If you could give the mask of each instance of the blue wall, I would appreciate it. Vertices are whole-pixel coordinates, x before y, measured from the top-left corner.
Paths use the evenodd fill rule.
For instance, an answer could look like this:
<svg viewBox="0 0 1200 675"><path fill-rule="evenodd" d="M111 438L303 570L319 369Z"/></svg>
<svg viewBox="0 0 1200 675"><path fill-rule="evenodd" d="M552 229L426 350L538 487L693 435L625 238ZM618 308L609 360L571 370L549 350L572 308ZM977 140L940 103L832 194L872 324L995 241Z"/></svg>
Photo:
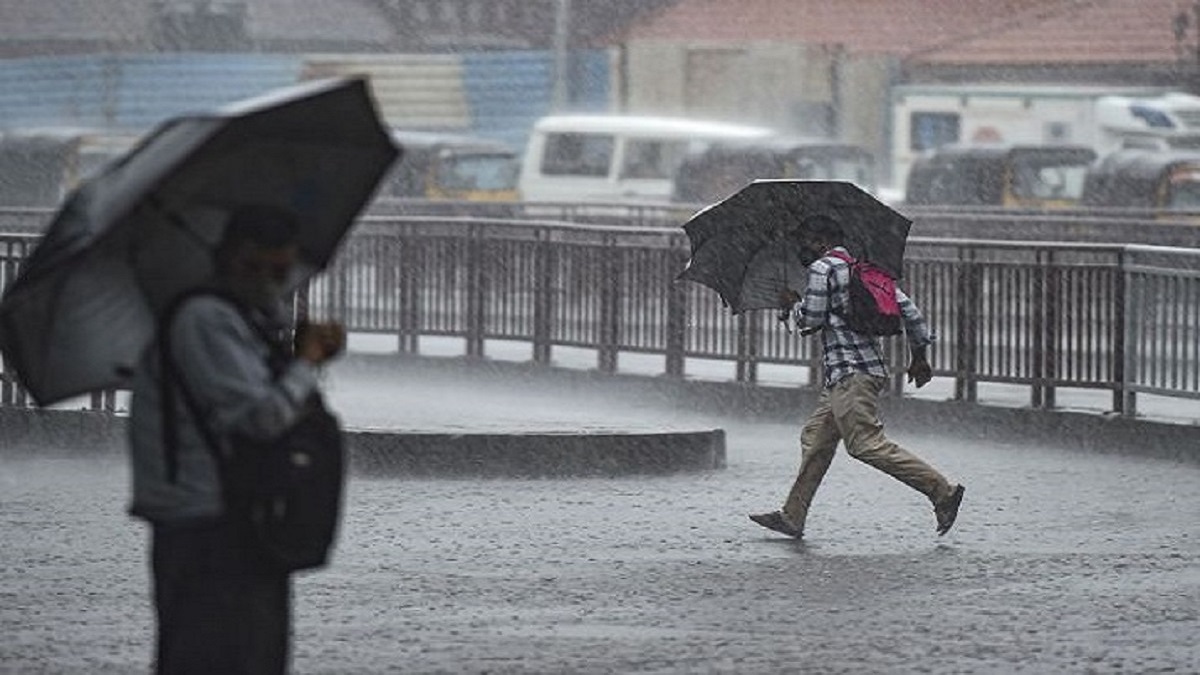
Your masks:
<svg viewBox="0 0 1200 675"><path fill-rule="evenodd" d="M304 69L304 55L175 53L26 58L0 61L0 128L64 126L125 129L143 132L169 117L212 108L296 82ZM463 54L464 88L467 93L473 133L507 142L520 152L535 120L550 112L554 60L552 52L527 50ZM608 58L602 50L582 50L571 54L569 84L570 110L599 112L609 110L611 98Z"/></svg>
<svg viewBox="0 0 1200 675"><path fill-rule="evenodd" d="M475 133L503 141L519 151L523 148L533 123L551 110L554 66L554 54L548 51L511 51L470 54L464 55L464 83L473 118ZM571 57L568 95L572 112L603 112L611 109L610 77L607 55L601 50L574 51Z"/></svg>
<svg viewBox="0 0 1200 675"><path fill-rule="evenodd" d="M168 117L211 108L294 82L298 79L302 63L299 57L255 55L171 54L167 55L140 55L61 57L0 61L0 127L59 126L105 127L138 130L148 129Z"/></svg>

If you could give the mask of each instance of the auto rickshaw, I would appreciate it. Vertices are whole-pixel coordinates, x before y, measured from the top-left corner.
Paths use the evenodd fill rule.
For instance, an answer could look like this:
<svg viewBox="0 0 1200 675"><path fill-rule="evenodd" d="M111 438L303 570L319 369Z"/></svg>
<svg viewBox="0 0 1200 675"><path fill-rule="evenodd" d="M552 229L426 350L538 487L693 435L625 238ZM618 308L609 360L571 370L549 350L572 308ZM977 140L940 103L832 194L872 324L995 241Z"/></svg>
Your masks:
<svg viewBox="0 0 1200 675"><path fill-rule="evenodd" d="M1096 152L1089 147L1072 145L1044 146L987 145L946 145L914 161L906 182L905 203L911 205L988 206L1022 209L1075 208L1082 197L1084 178L1089 167L1096 159Z"/></svg>
<svg viewBox="0 0 1200 675"><path fill-rule="evenodd" d="M1095 163L1087 173L1081 204L1087 207L1147 209L1158 211L1179 211L1200 212L1200 150L1163 150L1125 149L1111 153Z"/></svg>
<svg viewBox="0 0 1200 675"><path fill-rule="evenodd" d="M446 201L494 201L511 202L517 199L517 175L518 163L516 153L502 142L478 137L430 132L396 130L392 138L403 148L403 155L390 174L381 184L378 197Z"/></svg>
<svg viewBox="0 0 1200 675"><path fill-rule="evenodd" d="M743 142L720 142L690 152L675 173L673 201L685 203L711 203L727 197L756 178L787 178L844 180L852 182L871 192L876 188L875 164L872 154L858 146L830 140L779 137Z"/></svg>

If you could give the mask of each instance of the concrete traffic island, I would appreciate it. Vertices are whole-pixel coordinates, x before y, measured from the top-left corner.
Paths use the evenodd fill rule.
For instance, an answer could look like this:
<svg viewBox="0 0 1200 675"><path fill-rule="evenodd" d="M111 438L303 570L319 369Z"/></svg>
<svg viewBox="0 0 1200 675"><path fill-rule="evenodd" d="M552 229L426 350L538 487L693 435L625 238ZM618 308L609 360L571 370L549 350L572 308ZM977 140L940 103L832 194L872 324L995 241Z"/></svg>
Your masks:
<svg viewBox="0 0 1200 675"><path fill-rule="evenodd" d="M358 474L404 477L456 477L549 478L654 475L722 469L726 466L725 431L721 429L683 431L595 429L564 431L412 431L349 429L345 433L351 470Z"/></svg>

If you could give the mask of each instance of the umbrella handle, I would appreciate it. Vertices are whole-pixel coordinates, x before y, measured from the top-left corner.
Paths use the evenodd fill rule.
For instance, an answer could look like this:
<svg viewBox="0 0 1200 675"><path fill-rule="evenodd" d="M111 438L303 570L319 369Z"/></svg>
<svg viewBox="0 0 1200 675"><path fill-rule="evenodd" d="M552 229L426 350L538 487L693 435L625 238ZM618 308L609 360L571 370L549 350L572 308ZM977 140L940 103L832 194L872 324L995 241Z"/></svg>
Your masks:
<svg viewBox="0 0 1200 675"><path fill-rule="evenodd" d="M792 315L791 311L787 309L779 309L777 312L776 317L778 321L784 324L785 328L789 334L795 333L793 322L791 321Z"/></svg>

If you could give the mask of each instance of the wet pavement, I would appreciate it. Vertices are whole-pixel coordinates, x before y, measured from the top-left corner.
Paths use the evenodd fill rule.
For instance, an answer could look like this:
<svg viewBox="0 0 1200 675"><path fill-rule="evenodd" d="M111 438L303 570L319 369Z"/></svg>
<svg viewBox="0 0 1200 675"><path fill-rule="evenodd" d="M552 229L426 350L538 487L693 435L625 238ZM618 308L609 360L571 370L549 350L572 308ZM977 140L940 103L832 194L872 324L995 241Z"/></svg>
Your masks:
<svg viewBox="0 0 1200 675"><path fill-rule="evenodd" d="M380 370L345 367L327 377L333 403L350 424L404 428L547 428L551 427L726 428L729 466L721 471L641 478L566 480L401 480L356 476L350 481L342 541L330 569L301 577L296 583L295 673L819 672L826 673L1200 672L1200 465L1071 451L1049 442L1033 447L996 437L963 439L939 429L893 436L968 488L959 523L947 537L935 537L932 511L918 494L840 453L816 499L804 543L779 538L747 521L746 513L777 507L795 470L800 409L794 423L707 418L658 400L546 385L536 379L440 377L431 368ZM143 527L124 515L127 474L120 457L0 459L0 673L144 673L152 643Z"/></svg>

